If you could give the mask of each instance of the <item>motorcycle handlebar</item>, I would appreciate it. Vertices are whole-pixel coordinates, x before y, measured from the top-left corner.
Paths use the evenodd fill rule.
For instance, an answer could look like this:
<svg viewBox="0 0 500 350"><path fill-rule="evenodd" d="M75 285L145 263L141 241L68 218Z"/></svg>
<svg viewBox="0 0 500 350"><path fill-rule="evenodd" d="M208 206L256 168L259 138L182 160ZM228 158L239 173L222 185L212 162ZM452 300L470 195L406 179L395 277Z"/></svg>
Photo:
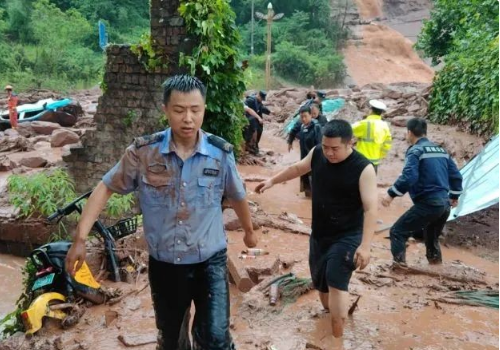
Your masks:
<svg viewBox="0 0 500 350"><path fill-rule="evenodd" d="M76 204L82 200L89 197L93 191L89 191L76 199L63 208L61 209L57 209L55 213L51 214L47 219L48 221L52 221L60 216L65 216L70 214L76 210L77 208Z"/></svg>

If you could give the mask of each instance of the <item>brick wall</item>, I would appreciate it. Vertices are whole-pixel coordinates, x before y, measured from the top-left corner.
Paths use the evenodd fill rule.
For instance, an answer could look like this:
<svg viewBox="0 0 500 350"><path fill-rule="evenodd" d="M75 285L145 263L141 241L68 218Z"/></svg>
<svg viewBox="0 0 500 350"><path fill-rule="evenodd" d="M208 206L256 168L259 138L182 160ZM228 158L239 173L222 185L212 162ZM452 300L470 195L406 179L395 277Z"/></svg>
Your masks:
<svg viewBox="0 0 500 350"><path fill-rule="evenodd" d="M159 122L163 115L161 107L162 93L161 84L169 76L179 72L178 63L179 52L185 52L189 50L192 42L187 38L183 21L177 11L179 0L151 0L151 35L156 46L155 50L164 54L165 61L169 61L168 68L157 67L154 72L148 72L135 54L131 52L130 47L126 45L111 45L107 47L106 54L107 58L103 84L106 88L104 94L100 97L95 117L96 129L87 131L82 138L82 147L72 148L70 154L62 157L67 164L70 174L74 177L78 192L82 193L94 187L106 172L117 162L127 146L131 143L134 137L152 133L161 129Z"/></svg>

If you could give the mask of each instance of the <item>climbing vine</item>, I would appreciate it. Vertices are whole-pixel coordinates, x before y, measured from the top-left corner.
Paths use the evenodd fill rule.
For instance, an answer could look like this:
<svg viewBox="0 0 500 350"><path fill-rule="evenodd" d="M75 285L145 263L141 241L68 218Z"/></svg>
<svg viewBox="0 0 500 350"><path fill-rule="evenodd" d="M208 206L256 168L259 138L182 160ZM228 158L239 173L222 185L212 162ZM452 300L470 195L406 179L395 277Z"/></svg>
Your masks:
<svg viewBox="0 0 500 350"><path fill-rule="evenodd" d="M166 57L159 46L154 44L153 38L152 38L150 33L145 33L140 37L139 43L135 44L130 47L131 52L137 55L139 61L144 67L148 72L154 72L158 68L167 68L168 64L166 61Z"/></svg>
<svg viewBox="0 0 500 350"><path fill-rule="evenodd" d="M241 100L246 89L243 70L239 59L238 50L241 40L240 35L235 26L235 14L227 0L180 0L179 14L184 18L188 35L195 38L197 43L190 54L181 53L180 65L186 67L190 73L200 78L207 86L207 107L203 129L224 138L233 144L238 152L242 142L242 129L246 122Z"/></svg>

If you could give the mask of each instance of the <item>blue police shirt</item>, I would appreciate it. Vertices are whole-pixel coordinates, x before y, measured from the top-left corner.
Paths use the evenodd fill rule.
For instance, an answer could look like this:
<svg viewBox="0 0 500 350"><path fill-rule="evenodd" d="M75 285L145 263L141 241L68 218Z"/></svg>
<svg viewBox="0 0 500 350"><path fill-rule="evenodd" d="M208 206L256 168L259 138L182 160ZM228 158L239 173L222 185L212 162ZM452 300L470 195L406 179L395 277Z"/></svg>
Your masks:
<svg viewBox="0 0 500 350"><path fill-rule="evenodd" d="M184 161L176 154L170 128L162 132L142 139L144 145L137 141L127 148L121 159L103 178L104 184L112 191L121 194L126 194L138 189L139 202L143 215L144 230L151 257L161 261L177 264L192 264L202 262L226 247L227 242L223 224L221 203L223 194L227 199L242 200L246 196L242 181L238 173L232 151L227 152L211 144L208 139L208 134L200 129L198 143L194 153Z"/></svg>

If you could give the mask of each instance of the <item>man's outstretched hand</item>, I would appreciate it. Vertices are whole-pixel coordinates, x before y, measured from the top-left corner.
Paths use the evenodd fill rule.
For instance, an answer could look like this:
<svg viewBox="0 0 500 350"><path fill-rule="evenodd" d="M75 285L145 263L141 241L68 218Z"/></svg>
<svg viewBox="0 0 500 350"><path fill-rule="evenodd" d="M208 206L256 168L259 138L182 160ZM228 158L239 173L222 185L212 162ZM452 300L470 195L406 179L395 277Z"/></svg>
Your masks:
<svg viewBox="0 0 500 350"><path fill-rule="evenodd" d="M272 187L273 185L272 181L271 180L267 180L265 181L260 183L256 186L255 191L256 193L261 194L266 190Z"/></svg>

